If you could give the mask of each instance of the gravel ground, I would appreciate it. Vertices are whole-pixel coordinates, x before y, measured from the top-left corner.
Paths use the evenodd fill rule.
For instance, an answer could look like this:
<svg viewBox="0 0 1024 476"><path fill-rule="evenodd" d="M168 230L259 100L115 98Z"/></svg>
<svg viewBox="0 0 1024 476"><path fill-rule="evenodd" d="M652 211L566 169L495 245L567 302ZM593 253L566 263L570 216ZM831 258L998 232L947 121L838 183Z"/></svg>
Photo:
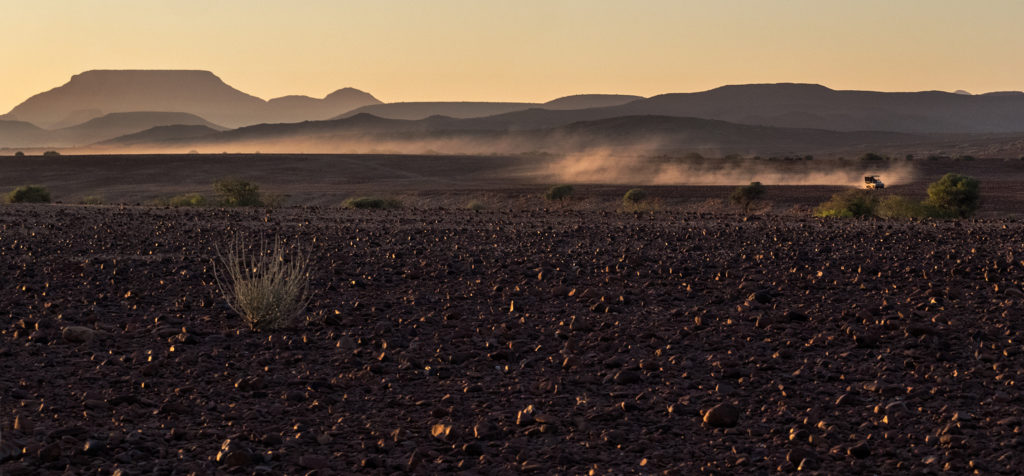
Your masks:
<svg viewBox="0 0 1024 476"><path fill-rule="evenodd" d="M344 474L355 473L574 474L737 474L812 471L834 474L938 472L1016 474L1022 466L1024 399L1016 381L1024 370L1024 226L1017 220L903 221L826 221L800 216L733 216L666 211L646 215L571 209L513 212L448 210L346 211L328 208L206 210L53 206L0 206L0 429L1 474ZM234 237L277 237L312 254L312 296L306 320L274 332L251 332L216 292L212 256Z"/></svg>

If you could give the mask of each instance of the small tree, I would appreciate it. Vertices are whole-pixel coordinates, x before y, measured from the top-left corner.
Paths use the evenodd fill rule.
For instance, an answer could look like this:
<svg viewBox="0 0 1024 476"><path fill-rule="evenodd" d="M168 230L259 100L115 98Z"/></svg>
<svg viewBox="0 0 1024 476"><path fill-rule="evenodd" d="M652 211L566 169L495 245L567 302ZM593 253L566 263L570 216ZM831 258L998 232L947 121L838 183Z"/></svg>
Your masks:
<svg viewBox="0 0 1024 476"><path fill-rule="evenodd" d="M859 160L866 161L882 161L886 159L886 158L878 154L872 152L868 152L861 156Z"/></svg>
<svg viewBox="0 0 1024 476"><path fill-rule="evenodd" d="M23 157L25 156L24 152L20 151L16 151L14 155L16 157Z"/></svg>
<svg viewBox="0 0 1024 476"><path fill-rule="evenodd" d="M49 151L45 151L42 155L46 157L53 157L62 155L58 152L53 150L47 150Z"/></svg>
<svg viewBox="0 0 1024 476"><path fill-rule="evenodd" d="M49 203L51 200L50 194L47 189L41 186L30 185L20 187L10 192L7 198L9 203Z"/></svg>
<svg viewBox="0 0 1024 476"><path fill-rule="evenodd" d="M258 186L249 182L235 179L225 179L214 183L213 186L220 199L221 206L263 206Z"/></svg>
<svg viewBox="0 0 1024 476"><path fill-rule="evenodd" d="M751 182L749 185L737 187L731 194L730 199L732 203L743 206L744 213L748 213L750 205L755 201L761 198L765 194L765 189L760 182Z"/></svg>
<svg viewBox="0 0 1024 476"><path fill-rule="evenodd" d="M940 180L929 185L927 191L928 195L927 204L933 206L954 217L967 217L973 214L980 205L979 181L974 178L952 173L947 173Z"/></svg>
<svg viewBox="0 0 1024 476"><path fill-rule="evenodd" d="M573 194L574 190L573 186L569 185L559 185L551 187L546 193L544 197L548 200L554 201L555 200L563 200L567 198Z"/></svg>

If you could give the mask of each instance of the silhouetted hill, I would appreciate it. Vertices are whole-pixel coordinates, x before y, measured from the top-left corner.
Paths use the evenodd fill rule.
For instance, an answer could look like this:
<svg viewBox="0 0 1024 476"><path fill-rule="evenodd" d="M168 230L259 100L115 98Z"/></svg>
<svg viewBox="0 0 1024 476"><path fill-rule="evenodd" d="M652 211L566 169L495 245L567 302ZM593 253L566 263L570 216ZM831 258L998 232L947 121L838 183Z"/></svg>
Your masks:
<svg viewBox="0 0 1024 476"><path fill-rule="evenodd" d="M608 94L582 94L563 97L544 103L540 108L554 110L566 110L616 106L624 104L644 98L640 96Z"/></svg>
<svg viewBox="0 0 1024 476"><path fill-rule="evenodd" d="M224 128L192 114L173 112L127 112L109 114L79 125L54 131L53 130L43 146L70 146L93 143L143 131L158 126L181 125L200 125L216 130L226 130Z"/></svg>
<svg viewBox="0 0 1024 476"><path fill-rule="evenodd" d="M329 119L336 116L341 112L348 111L369 105L380 104L381 102L368 93L352 88L343 88L332 93L321 99L317 99L306 96L287 96L268 100L269 119L261 122L274 122L279 123Z"/></svg>
<svg viewBox="0 0 1024 476"><path fill-rule="evenodd" d="M464 119L487 117L531 109L562 110L583 109L621 105L643 98L639 96L604 94L584 94L559 98L545 103L499 102L409 102L387 103L361 107L350 111L334 118L339 119L365 113L388 119L418 120L438 116Z"/></svg>
<svg viewBox="0 0 1024 476"><path fill-rule="evenodd" d="M42 129L26 122L0 121L0 147L14 148L45 147L68 147L86 145L146 130L157 126L180 125L197 125L207 127L216 132L226 129L192 114L173 112L128 112L109 114L75 126L51 131Z"/></svg>
<svg viewBox="0 0 1024 476"><path fill-rule="evenodd" d="M1024 95L965 95L935 91L899 93L860 91L837 91L819 85L801 84L763 84L727 86L699 93L665 94L619 106L592 111L591 119L644 114L697 117L741 123L789 127L809 127L842 131L869 130L921 133L995 133L1024 131Z"/></svg>
<svg viewBox="0 0 1024 476"><path fill-rule="evenodd" d="M29 122L48 129L67 127L109 113L143 111L184 112L198 115L225 126L234 127L251 124L289 120L321 119L331 117L356 107L380 102L368 94L348 88L340 90L323 99L290 97L268 102L233 88L208 71L177 70L96 70L74 75L68 83L30 98L17 106L2 118ZM304 108L310 109L308 115L303 113Z"/></svg>
<svg viewBox="0 0 1024 476"><path fill-rule="evenodd" d="M745 125L705 119L657 116L633 116L581 122L541 129L500 130L477 126L480 119L458 119L435 117L416 121L381 118L364 113L345 119L287 124L263 124L204 136L193 141L155 141L146 145L153 149L162 146L186 147L206 150L282 152L349 152L396 151L414 153L430 150L446 153L511 153L537 151L566 152L604 147L652 150L694 150L756 154L802 154L869 144L873 146L911 143L932 140L929 136L882 132L840 132L815 129L800 129Z"/></svg>
<svg viewBox="0 0 1024 476"><path fill-rule="evenodd" d="M521 110L536 106L536 104L530 103L496 102L400 102L381 104L361 107L334 118L341 119L359 114L370 114L383 118L392 119L415 120L423 119L433 116L443 116L455 118L470 118L483 117Z"/></svg>
<svg viewBox="0 0 1024 476"><path fill-rule="evenodd" d="M546 130L550 138L567 137L584 140L604 146L639 146L650 145L655 148L674 149L713 149L754 153L788 153L799 154L801 150L806 151L841 148L862 144L886 145L922 141L923 136L899 133L865 131L843 132L806 128L786 128L737 124L723 121L681 117L651 116L623 116L603 120L579 122Z"/></svg>
<svg viewBox="0 0 1024 476"><path fill-rule="evenodd" d="M110 146L126 146L162 142L181 141L198 139L216 134L221 131L205 125L171 125L167 126L157 126L137 133L126 135L98 143L99 145Z"/></svg>
<svg viewBox="0 0 1024 476"><path fill-rule="evenodd" d="M39 143L39 141L47 136L48 132L28 122L5 120L0 120L0 147L8 147L12 148L25 147L32 147Z"/></svg>

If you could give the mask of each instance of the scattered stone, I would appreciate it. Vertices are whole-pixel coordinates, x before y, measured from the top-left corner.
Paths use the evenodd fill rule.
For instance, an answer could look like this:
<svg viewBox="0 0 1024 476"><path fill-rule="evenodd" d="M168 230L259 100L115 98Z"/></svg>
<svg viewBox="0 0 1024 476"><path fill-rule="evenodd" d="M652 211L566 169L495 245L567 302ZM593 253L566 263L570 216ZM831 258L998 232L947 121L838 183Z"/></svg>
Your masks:
<svg viewBox="0 0 1024 476"><path fill-rule="evenodd" d="M236 440L228 439L221 444L221 449L216 456L216 461L220 464L227 467L243 467L251 465L253 461L252 454L246 447Z"/></svg>
<svg viewBox="0 0 1024 476"><path fill-rule="evenodd" d="M100 453L106 449L106 442L104 441L94 439L90 439L86 441L83 447L83 453L90 456L94 456Z"/></svg>
<svg viewBox="0 0 1024 476"><path fill-rule="evenodd" d="M499 439L501 435L501 430L497 425L489 421L482 421L474 424L473 431L474 437L481 440L492 440Z"/></svg>
<svg viewBox="0 0 1024 476"><path fill-rule="evenodd" d="M812 470L817 468L818 458L817 454L811 450L806 448L795 448L787 452L786 460L799 470ZM806 462L808 466L803 466Z"/></svg>
<svg viewBox="0 0 1024 476"><path fill-rule="evenodd" d="M97 331L87 327L79 326L70 326L64 328L62 331L62 337L66 342L73 343L88 343L93 341L96 337Z"/></svg>
<svg viewBox="0 0 1024 476"><path fill-rule="evenodd" d="M300 457L299 461L299 465L308 469L322 469L328 467L328 461L326 457L319 455L308 454Z"/></svg>
<svg viewBox="0 0 1024 476"><path fill-rule="evenodd" d="M848 454L856 458L861 459L868 457L871 453L870 447L868 446L866 442L861 442L849 448Z"/></svg>
<svg viewBox="0 0 1024 476"><path fill-rule="evenodd" d="M740 410L732 404L726 403L721 403L707 410L704 414L703 419L704 423L712 427L723 428L733 427L737 425L740 417Z"/></svg>
<svg viewBox="0 0 1024 476"><path fill-rule="evenodd" d="M452 431L452 425L444 423L436 423L431 428L431 435L435 438L444 440L448 438Z"/></svg>
<svg viewBox="0 0 1024 476"><path fill-rule="evenodd" d="M804 322L809 320L809 317L805 314L801 312L790 310L783 316L786 320L798 322Z"/></svg>
<svg viewBox="0 0 1024 476"><path fill-rule="evenodd" d="M746 300L749 302L756 302L760 304L768 304L773 301L773 297L769 292L765 291L759 291L749 295Z"/></svg>
<svg viewBox="0 0 1024 476"><path fill-rule="evenodd" d="M626 385L640 383L645 379L642 373L632 370L623 370L616 373L613 378L614 383L621 385Z"/></svg>
<svg viewBox="0 0 1024 476"><path fill-rule="evenodd" d="M51 444L44 446L38 450L36 455L42 462L54 462L62 456L62 447L59 441Z"/></svg>

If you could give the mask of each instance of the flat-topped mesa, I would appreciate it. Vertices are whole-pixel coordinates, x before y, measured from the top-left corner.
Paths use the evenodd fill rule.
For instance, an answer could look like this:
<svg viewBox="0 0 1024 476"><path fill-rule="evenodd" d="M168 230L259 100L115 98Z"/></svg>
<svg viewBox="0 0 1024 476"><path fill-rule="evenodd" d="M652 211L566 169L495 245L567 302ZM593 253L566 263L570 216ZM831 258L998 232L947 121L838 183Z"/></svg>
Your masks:
<svg viewBox="0 0 1024 476"><path fill-rule="evenodd" d="M12 110L10 116L50 129L75 125L66 123L86 118L78 111L91 111L94 118L108 113L142 111L186 112L198 115L213 122L231 126L245 123L247 118L258 114L265 103L262 99L246 94L231 87L211 72L191 70L94 70L75 75L64 85L33 96Z"/></svg>
<svg viewBox="0 0 1024 476"><path fill-rule="evenodd" d="M313 99L299 104L273 104L233 88L211 72L200 70L93 70L74 75L66 84L34 96L14 108L6 118L30 122L44 128L53 129L71 126L110 113L143 111L186 112L227 127L237 127L264 122L279 122L283 119L310 120L327 118L357 107L380 102L370 95L357 90L342 89L322 100Z"/></svg>

